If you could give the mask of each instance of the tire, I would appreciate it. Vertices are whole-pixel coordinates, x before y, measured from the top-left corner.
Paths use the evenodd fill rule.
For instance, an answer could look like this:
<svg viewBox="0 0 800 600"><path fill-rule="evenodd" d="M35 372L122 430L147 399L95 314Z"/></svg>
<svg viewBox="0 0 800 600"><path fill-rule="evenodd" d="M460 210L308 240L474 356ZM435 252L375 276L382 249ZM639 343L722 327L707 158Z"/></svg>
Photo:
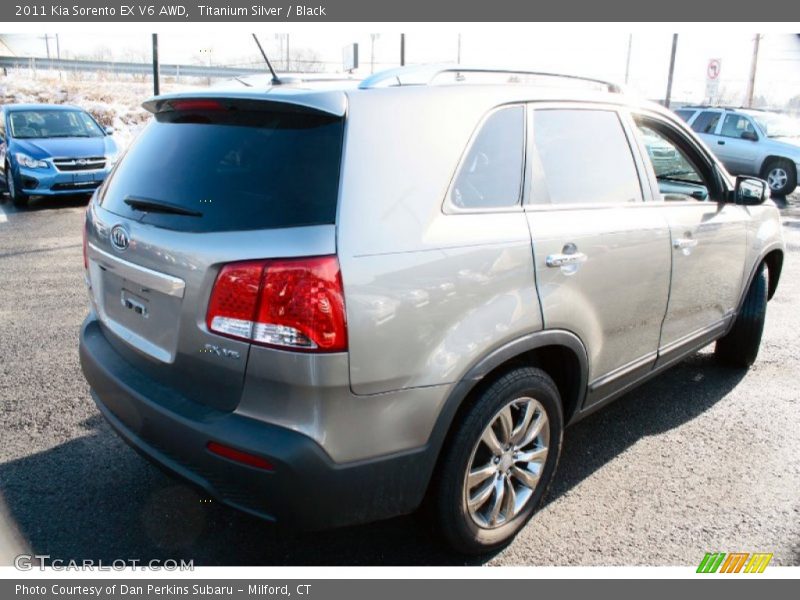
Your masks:
<svg viewBox="0 0 800 600"><path fill-rule="evenodd" d="M763 168L762 173L763 178L767 181L772 193L778 196L786 196L792 193L797 185L797 175L796 168L793 162L785 159L776 159L771 161Z"/></svg>
<svg viewBox="0 0 800 600"><path fill-rule="evenodd" d="M762 263L751 284L741 310L731 330L716 342L715 355L723 362L729 365L740 368L749 368L757 358L765 321L768 291L768 283L766 266Z"/></svg>
<svg viewBox="0 0 800 600"><path fill-rule="evenodd" d="M552 379L540 369L524 367L505 373L483 390L448 437L436 475L432 511L443 537L455 551L466 554L482 554L505 546L523 528L540 504L554 475L561 450L563 430L563 416L559 392ZM517 442L498 459L484 440L490 429L502 447L510 440ZM490 487L490 496L470 509L466 498L478 499ZM475 472L474 485L468 487L467 470ZM537 457L537 461L516 460L522 456ZM505 426L501 412L510 420L512 427ZM509 498L517 499L513 509ZM536 435L526 443L525 437ZM499 511L491 510L499 505ZM539 421L544 414L545 421ZM539 433L534 433L539 425Z"/></svg>
<svg viewBox="0 0 800 600"><path fill-rule="evenodd" d="M8 193L12 203L14 206L19 208L26 207L28 203L28 197L19 190L15 180L13 172L9 164L6 164L5 172L6 174L6 181Z"/></svg>

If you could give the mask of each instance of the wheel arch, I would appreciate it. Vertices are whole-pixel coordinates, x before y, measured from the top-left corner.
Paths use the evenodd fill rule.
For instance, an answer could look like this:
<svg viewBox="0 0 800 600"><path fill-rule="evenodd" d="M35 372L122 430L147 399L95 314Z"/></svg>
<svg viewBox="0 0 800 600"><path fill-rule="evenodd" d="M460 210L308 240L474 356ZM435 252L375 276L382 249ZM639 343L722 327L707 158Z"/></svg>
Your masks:
<svg viewBox="0 0 800 600"><path fill-rule="evenodd" d="M768 271L768 299L772 299L776 291L780 278L783 264L784 254L781 249L773 249L764 256L761 262L766 264Z"/></svg>
<svg viewBox="0 0 800 600"><path fill-rule="evenodd" d="M765 157L762 162L759 171L759 175L766 178L766 171L770 164L778 160L785 161L789 163L794 172L795 178L797 178L797 171L795 162L787 157L779 155L774 154L770 154Z"/></svg>
<svg viewBox="0 0 800 600"><path fill-rule="evenodd" d="M453 387L434 427L429 443L429 450L431 458L430 471L426 485L428 488L449 436L453 435L455 425L484 389L500 375L518 366L531 366L540 368L553 378L561 397L564 423L569 424L578 412L585 398L588 382L588 355L582 342L574 333L564 330L546 330L521 337L495 349L476 362Z"/></svg>
<svg viewBox="0 0 800 600"><path fill-rule="evenodd" d="M754 262L744 286L741 291L735 314L739 314L748 292L755 277L762 265L766 265L767 269L768 287L768 299L771 299L775 294L782 270L784 251L782 244L777 243L773 243L762 251L758 259ZM731 326L732 326L735 319L731 319Z"/></svg>

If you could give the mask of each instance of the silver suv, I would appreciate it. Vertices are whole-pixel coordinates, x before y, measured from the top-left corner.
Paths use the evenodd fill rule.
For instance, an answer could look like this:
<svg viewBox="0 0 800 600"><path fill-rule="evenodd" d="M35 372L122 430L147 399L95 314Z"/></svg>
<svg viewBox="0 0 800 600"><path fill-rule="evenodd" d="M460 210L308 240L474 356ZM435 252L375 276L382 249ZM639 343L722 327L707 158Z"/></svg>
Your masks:
<svg viewBox="0 0 800 600"><path fill-rule="evenodd" d="M84 248L91 307L80 336L81 363L99 410L119 434L141 454L204 489L219 501L265 519L312 529L371 521L416 511L425 498L447 542L460 551L478 554L506 544L529 520L554 477L565 427L713 341L720 359L744 369L756 359L768 300L777 288L784 250L778 214L761 179L732 178L678 117L654 104L636 102L607 83L551 75L426 66L380 73L359 84L299 84L156 97L143 104L154 116L87 208Z"/></svg>
<svg viewBox="0 0 800 600"><path fill-rule="evenodd" d="M767 181L773 194L781 196L791 194L797 185L800 168L800 121L781 114L760 110L711 107L684 107L676 111L692 128L732 173L762 177Z"/></svg>

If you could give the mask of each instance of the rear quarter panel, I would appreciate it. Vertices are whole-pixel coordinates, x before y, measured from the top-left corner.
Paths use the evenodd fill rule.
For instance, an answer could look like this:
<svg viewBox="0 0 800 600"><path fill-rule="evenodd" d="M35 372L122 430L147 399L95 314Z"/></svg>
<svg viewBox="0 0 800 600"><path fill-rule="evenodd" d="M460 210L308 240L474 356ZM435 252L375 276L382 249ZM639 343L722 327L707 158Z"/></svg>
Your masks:
<svg viewBox="0 0 800 600"><path fill-rule="evenodd" d="M541 317L535 287L530 233L522 211L487 214L443 214L442 203L465 146L482 116L500 101L479 94L466 101L462 94L411 90L369 90L351 95L346 135L337 242L345 290L348 323L351 387L356 394L374 394L402 388L442 385L458 381L472 364L492 349L512 339L541 328Z"/></svg>

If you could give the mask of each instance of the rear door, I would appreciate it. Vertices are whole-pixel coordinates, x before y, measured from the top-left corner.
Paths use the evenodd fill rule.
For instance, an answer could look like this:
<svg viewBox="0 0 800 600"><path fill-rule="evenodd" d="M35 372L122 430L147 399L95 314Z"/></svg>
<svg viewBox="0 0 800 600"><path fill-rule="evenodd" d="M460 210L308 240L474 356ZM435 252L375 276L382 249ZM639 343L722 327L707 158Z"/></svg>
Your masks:
<svg viewBox="0 0 800 600"><path fill-rule="evenodd" d="M644 166L638 153L634 153L630 144L633 134L615 107L575 105L535 105L531 113L532 133L531 150L533 179L527 216L532 236L537 284L546 328L571 330L583 340L589 354L590 382L588 404L624 386L629 377L648 370L656 360L661 324L666 311L670 276L670 234L663 212L651 206L649 187L643 187L640 173Z"/></svg>
<svg viewBox="0 0 800 600"><path fill-rule="evenodd" d="M707 144L715 154L718 148L712 146L716 141L716 134L723 112L719 109L701 110L690 123L692 130L696 132L701 139Z"/></svg>
<svg viewBox="0 0 800 600"><path fill-rule="evenodd" d="M675 163L668 168L653 161L651 170L652 184L660 192L660 200L654 204L660 206L669 222L671 234L672 272L669 304L661 335L660 354L666 356L695 340L712 337L722 329L735 309L741 288L745 255L747 209L725 200L725 184L702 149L677 127L658 115L638 114L636 120L641 143L646 147L656 140L659 147L671 147L675 155Z"/></svg>
<svg viewBox="0 0 800 600"><path fill-rule="evenodd" d="M231 411L239 402L250 344L210 333L205 324L207 305L217 273L225 263L252 259L334 254L336 211L344 116L288 104L218 99L181 100L157 107L154 119L131 147L91 205L88 215L87 244L92 304L111 344L144 374L194 400Z"/></svg>

